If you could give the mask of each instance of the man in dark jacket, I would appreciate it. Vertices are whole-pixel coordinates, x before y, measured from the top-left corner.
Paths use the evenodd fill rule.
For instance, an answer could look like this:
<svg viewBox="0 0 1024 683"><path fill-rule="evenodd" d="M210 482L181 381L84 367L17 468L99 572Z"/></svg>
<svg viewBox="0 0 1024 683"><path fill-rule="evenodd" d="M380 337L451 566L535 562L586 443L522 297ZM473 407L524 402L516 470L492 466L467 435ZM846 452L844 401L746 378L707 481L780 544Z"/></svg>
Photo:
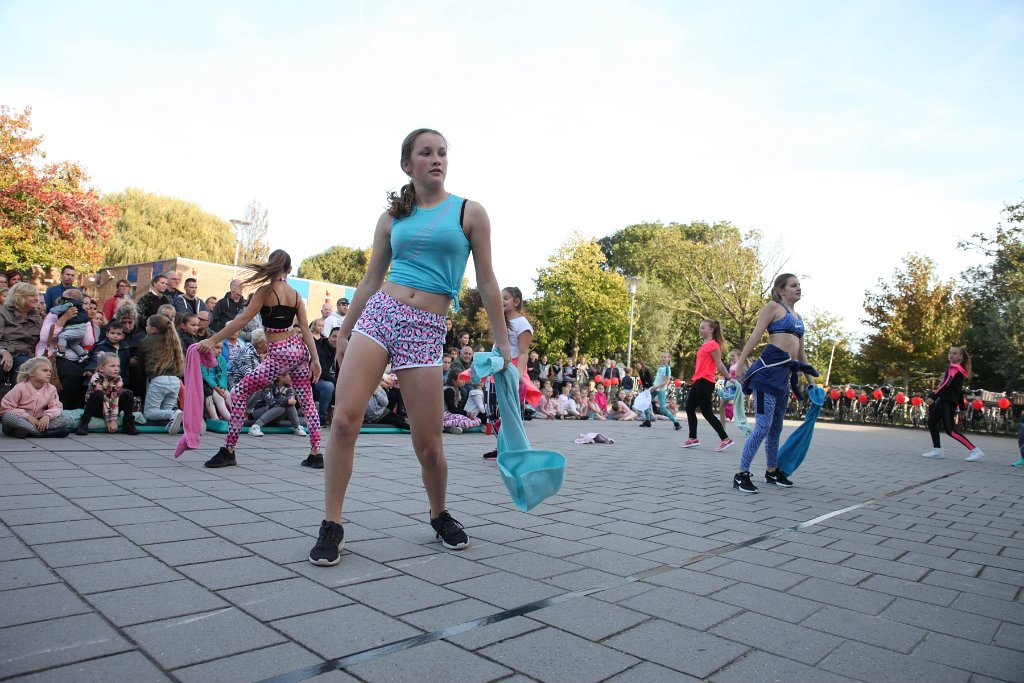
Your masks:
<svg viewBox="0 0 1024 683"><path fill-rule="evenodd" d="M235 279L229 283L229 290L222 299L218 301L214 308L210 329L219 332L240 313L245 309L246 302L242 294L243 288L241 280Z"/></svg>
<svg viewBox="0 0 1024 683"><path fill-rule="evenodd" d="M314 397L317 401L321 424L328 425L330 414L330 408L335 392L337 367L336 358L336 346L340 332L340 328L334 328L328 337L316 340L315 344L321 369L321 377L313 387Z"/></svg>

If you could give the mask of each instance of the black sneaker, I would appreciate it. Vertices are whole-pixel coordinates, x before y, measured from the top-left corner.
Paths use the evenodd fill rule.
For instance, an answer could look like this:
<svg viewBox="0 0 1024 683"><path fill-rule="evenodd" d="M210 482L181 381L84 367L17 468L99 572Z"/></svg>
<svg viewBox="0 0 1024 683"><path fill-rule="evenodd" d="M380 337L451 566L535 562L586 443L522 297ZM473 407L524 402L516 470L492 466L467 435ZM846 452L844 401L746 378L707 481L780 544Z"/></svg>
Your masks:
<svg viewBox="0 0 1024 683"><path fill-rule="evenodd" d="M639 426L643 428L650 428L652 425L650 420L644 420Z"/></svg>
<svg viewBox="0 0 1024 683"><path fill-rule="evenodd" d="M483 460L497 460L497 450L492 450L483 454Z"/></svg>
<svg viewBox="0 0 1024 683"><path fill-rule="evenodd" d="M227 449L226 447L222 447L215 456L214 456L204 464L205 467L210 468L219 468L231 466L235 466L237 464L235 454Z"/></svg>
<svg viewBox="0 0 1024 683"><path fill-rule="evenodd" d="M776 469L775 471L765 471L765 482L771 484L781 487L788 488L793 486L793 484L781 470Z"/></svg>
<svg viewBox="0 0 1024 683"><path fill-rule="evenodd" d="M341 524L324 520L321 524L317 541L310 553L308 558L311 563L321 566L335 566L340 560L340 552L344 545L344 532Z"/></svg>
<svg viewBox="0 0 1024 683"><path fill-rule="evenodd" d="M323 455L310 453L305 460L300 463L303 466L315 469L324 469L324 462Z"/></svg>
<svg viewBox="0 0 1024 683"><path fill-rule="evenodd" d="M436 533L436 538L440 538L444 547L455 550L461 550L468 547L469 540L462 524L453 519L446 509L436 518L430 520L431 525Z"/></svg>
<svg viewBox="0 0 1024 683"><path fill-rule="evenodd" d="M733 487L745 493L758 493L758 488L751 482L751 475L749 471L743 471L735 475L733 481Z"/></svg>
<svg viewBox="0 0 1024 683"><path fill-rule="evenodd" d="M88 433L88 421L84 419L81 419L78 424L74 433L78 436L86 436Z"/></svg>
<svg viewBox="0 0 1024 683"><path fill-rule="evenodd" d="M682 426L680 422L675 422L674 425L674 430L678 431L679 430L683 427Z"/></svg>
<svg viewBox="0 0 1024 683"><path fill-rule="evenodd" d="M127 435L137 435L140 433L134 423L124 423L122 428L122 432Z"/></svg>

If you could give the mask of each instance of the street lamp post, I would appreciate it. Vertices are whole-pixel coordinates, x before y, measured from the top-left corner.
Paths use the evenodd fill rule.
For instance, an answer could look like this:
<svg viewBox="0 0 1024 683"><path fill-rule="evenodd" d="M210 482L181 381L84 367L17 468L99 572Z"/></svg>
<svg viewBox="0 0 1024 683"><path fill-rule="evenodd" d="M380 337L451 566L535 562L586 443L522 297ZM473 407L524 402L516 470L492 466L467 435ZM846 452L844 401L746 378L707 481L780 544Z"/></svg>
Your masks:
<svg viewBox="0 0 1024 683"><path fill-rule="evenodd" d="M641 282L641 278L636 276L629 276L626 278L629 293L631 298L629 328L629 334L627 354L627 360L626 367L632 368L631 358L633 338L633 329L635 305L635 298L638 284Z"/></svg>
<svg viewBox="0 0 1024 683"><path fill-rule="evenodd" d="M237 275L240 244L240 228L251 226L251 222L238 219L231 219L229 222L233 225L235 233L236 240L233 270L233 278Z"/></svg>
<svg viewBox="0 0 1024 683"><path fill-rule="evenodd" d="M833 343L830 355L830 358L828 368L825 379L824 384L825 387L831 386L829 382L831 371L833 365L834 355L837 346L844 346L847 342L844 340L838 340Z"/></svg>

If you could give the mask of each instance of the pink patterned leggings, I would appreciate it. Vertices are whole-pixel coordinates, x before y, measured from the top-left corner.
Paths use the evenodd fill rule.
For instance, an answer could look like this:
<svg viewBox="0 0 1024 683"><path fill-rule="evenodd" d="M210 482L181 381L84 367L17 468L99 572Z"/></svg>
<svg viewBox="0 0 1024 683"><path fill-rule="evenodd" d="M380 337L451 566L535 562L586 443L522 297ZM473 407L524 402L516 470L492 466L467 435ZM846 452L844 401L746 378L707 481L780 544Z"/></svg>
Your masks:
<svg viewBox="0 0 1024 683"><path fill-rule="evenodd" d="M321 437L319 415L317 408L313 400L310 382L310 356L301 336L297 334L286 339L269 343L266 358L239 382L232 395L232 408L226 442L226 446L233 449L237 442L244 421L247 401L251 394L268 386L284 374L289 374L299 403L305 416L309 430L310 445L313 452L319 452Z"/></svg>
<svg viewBox="0 0 1024 683"><path fill-rule="evenodd" d="M443 428L454 427L458 427L464 429L469 429L479 427L481 423L481 418L471 418L467 416L444 411L443 416Z"/></svg>

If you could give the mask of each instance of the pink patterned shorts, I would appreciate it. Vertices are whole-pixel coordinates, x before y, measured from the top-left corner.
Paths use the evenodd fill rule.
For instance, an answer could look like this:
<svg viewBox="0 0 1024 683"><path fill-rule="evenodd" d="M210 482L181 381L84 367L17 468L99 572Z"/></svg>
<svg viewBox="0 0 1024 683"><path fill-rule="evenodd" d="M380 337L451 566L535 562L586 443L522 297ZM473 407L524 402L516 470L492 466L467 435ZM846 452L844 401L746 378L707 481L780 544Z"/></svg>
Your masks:
<svg viewBox="0 0 1024 683"><path fill-rule="evenodd" d="M390 354L392 370L415 367L430 367L442 365L443 346L446 333L445 317L410 306L395 299L382 291L378 291L370 297L353 331L360 333L381 345Z"/></svg>

